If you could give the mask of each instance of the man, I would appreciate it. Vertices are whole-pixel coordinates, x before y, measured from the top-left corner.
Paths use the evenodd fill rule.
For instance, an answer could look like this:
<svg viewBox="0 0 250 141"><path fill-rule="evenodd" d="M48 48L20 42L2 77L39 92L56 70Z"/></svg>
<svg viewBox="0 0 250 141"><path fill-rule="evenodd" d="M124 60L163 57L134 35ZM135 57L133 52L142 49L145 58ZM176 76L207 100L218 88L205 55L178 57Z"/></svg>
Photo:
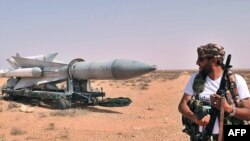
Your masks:
<svg viewBox="0 0 250 141"><path fill-rule="evenodd" d="M205 105L212 106L216 108L216 109L220 109L221 97L218 95L216 93L220 85L221 80L223 72L223 68L224 64L223 64L225 53L224 48L216 44L211 43L201 46L197 49L198 59L196 63L199 67L199 73L193 74L185 87L184 94L179 104L178 108L180 113L186 118L187 118L197 125L200 125L196 132L200 133L204 130L206 125L208 125L212 118L209 113L205 115L202 119L198 119L197 115L190 109L189 103L191 99L199 100ZM236 120L245 121L243 120L250 121L250 94L246 82L240 75L234 74L236 86L235 88L237 91L240 103L238 104L231 101L225 100L224 107L226 114L229 118L229 122L234 124L235 118ZM216 117L215 123L212 129L212 135L208 137L213 140L217 140L219 131L219 126L218 117ZM203 77L205 81L200 81L198 80ZM191 136L191 140L194 140L194 137ZM201 89L200 91L195 88Z"/></svg>

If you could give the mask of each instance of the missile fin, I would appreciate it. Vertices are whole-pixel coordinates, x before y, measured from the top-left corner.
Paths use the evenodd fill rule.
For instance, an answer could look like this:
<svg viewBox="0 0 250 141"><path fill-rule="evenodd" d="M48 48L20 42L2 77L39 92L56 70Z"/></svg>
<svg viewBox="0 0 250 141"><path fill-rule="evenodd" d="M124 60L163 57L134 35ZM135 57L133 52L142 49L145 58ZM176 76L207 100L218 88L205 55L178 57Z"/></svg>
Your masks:
<svg viewBox="0 0 250 141"><path fill-rule="evenodd" d="M15 56L11 57L16 61L19 66L23 68L34 67L38 67L42 68L47 67L59 67L67 65L68 64L55 62L41 60L31 59L19 57L13 57Z"/></svg>
<svg viewBox="0 0 250 141"><path fill-rule="evenodd" d="M52 53L45 56L45 57L47 61L53 61L56 57L58 54L59 53Z"/></svg>
<svg viewBox="0 0 250 141"><path fill-rule="evenodd" d="M14 68L18 68L19 66L18 65L13 58L9 58L8 60L7 58L7 62Z"/></svg>

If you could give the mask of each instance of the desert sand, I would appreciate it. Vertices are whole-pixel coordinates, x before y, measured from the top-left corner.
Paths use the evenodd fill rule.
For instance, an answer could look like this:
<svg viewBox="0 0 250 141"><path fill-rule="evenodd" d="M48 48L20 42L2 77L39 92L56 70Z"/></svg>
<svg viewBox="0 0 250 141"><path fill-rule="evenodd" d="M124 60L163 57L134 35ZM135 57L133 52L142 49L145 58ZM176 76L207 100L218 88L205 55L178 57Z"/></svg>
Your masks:
<svg viewBox="0 0 250 141"><path fill-rule="evenodd" d="M187 135L182 132L183 127L181 121L181 115L178 111L178 103L182 96L184 87L190 77L189 73L183 73L171 74L162 72L158 72L134 79L125 81L93 81L93 87L98 88L103 87L103 89L106 93L106 97L128 97L133 101L129 106L121 107L88 106L84 105L61 111L54 109L35 106L26 103L22 104L32 109L30 113L20 111L20 108L10 107L13 102L1 99L0 102L0 141L19 141L26 140L57 141L61 140L84 141L140 141L182 141L189 140ZM1 79L0 83L1 87L5 83L6 79Z"/></svg>

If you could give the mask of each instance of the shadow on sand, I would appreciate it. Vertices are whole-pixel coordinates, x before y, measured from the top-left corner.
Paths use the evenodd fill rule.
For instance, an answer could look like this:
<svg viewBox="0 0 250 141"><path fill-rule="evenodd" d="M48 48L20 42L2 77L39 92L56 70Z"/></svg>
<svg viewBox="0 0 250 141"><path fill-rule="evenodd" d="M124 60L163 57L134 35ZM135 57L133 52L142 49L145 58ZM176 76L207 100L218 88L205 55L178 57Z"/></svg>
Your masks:
<svg viewBox="0 0 250 141"><path fill-rule="evenodd" d="M57 107L56 102L54 101L49 100L43 101L38 101L35 99L21 97L17 99L11 99L8 97L4 97L1 99L3 99L10 102L15 102L21 104L23 104L29 106L37 106L52 110L60 110ZM73 103L69 109L76 110L82 110L92 112L100 113L117 114L123 114L123 113L111 110L112 109L104 109L103 107L97 106L91 106L85 103Z"/></svg>

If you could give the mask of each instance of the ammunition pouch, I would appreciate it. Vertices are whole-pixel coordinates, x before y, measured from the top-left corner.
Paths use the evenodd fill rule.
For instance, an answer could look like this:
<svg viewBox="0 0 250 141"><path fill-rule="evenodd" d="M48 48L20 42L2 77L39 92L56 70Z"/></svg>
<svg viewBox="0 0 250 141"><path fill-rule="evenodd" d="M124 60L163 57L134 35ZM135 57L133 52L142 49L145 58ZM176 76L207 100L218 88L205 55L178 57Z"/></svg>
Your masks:
<svg viewBox="0 0 250 141"><path fill-rule="evenodd" d="M228 116L226 115L224 119L224 124L227 125L250 125L250 121L243 120L233 117Z"/></svg>
<svg viewBox="0 0 250 141"><path fill-rule="evenodd" d="M199 120L200 120L205 116L208 114L208 110L203 107L203 105L202 101L198 100L191 99L188 103L188 105L191 111L196 115Z"/></svg>
<svg viewBox="0 0 250 141"><path fill-rule="evenodd" d="M182 117L182 122L184 126L183 132L184 132L190 136L192 141L199 141L200 139L204 139L206 135L205 134L204 132L200 133L199 132L199 126L195 123L189 119L183 116ZM193 99L191 99L188 103L188 105L190 109L197 117L200 120L209 113L208 109L204 108L203 105L202 101Z"/></svg>

